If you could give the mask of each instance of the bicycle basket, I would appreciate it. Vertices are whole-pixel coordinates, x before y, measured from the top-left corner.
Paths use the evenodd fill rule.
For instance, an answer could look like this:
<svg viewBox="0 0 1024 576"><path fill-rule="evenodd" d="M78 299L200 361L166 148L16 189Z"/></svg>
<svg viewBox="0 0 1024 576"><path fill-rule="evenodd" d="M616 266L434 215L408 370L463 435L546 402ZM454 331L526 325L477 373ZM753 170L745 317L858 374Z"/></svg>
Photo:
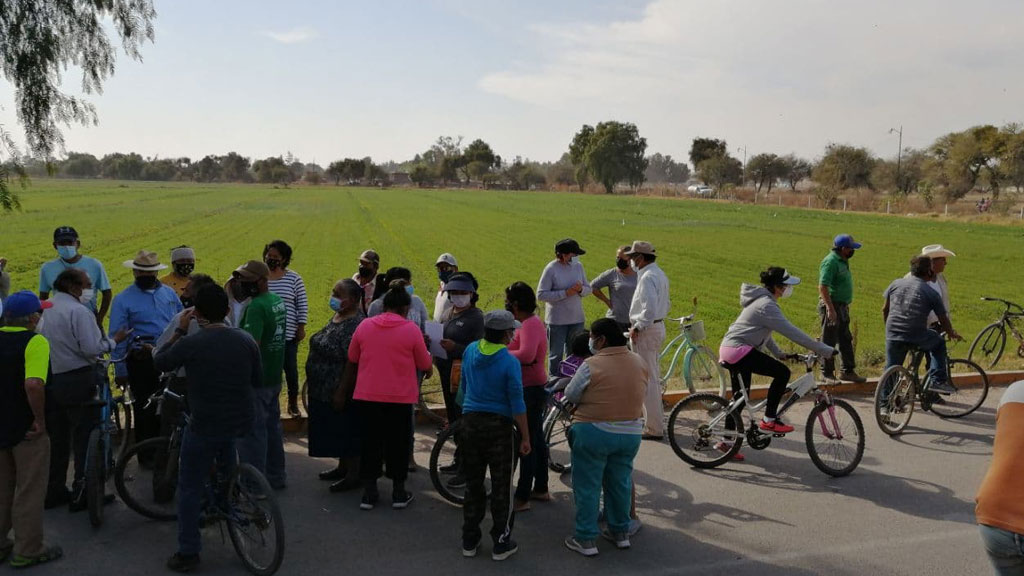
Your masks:
<svg viewBox="0 0 1024 576"><path fill-rule="evenodd" d="M703 321L697 321L684 325L683 330L684 334L692 341L699 341L704 340L706 336Z"/></svg>

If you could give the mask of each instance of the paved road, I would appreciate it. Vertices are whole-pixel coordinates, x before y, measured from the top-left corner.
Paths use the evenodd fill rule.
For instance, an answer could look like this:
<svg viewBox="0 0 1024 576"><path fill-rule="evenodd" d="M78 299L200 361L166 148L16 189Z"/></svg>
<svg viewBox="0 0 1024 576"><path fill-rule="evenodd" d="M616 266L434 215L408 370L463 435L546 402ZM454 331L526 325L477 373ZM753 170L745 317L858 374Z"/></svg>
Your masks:
<svg viewBox="0 0 1024 576"><path fill-rule="evenodd" d="M887 438L874 426L867 397L853 400L867 427L867 449L861 467L850 477L835 480L820 473L809 460L800 434L775 442L763 453L744 449L748 461L709 471L692 470L673 454L669 445L644 441L637 464L639 504L645 527L633 540L633 550L619 552L602 540L600 557L588 560L564 549L562 539L572 531L573 510L567 477L551 479L555 500L518 516L515 530L521 553L504 563L494 563L487 554L468 561L459 555L461 512L437 498L423 469L411 478L416 501L404 512L382 507L368 513L358 510L358 493L330 495L314 475L330 463L306 458L302 438L289 443L290 487L279 495L286 521L287 551L280 574L509 574L677 574L779 575L830 574L901 574L962 575L990 573L973 522L973 497L990 459L995 407L1004 389L998 387L981 410L963 421L943 421L928 413L916 412L908 430L898 441ZM166 573L162 563L175 549L175 525L146 521L117 502L109 508L106 526L94 533L84 514L71 516L63 510L49 511L46 518L49 537L65 547L66 559L31 573L128 576ZM215 530L205 533L202 574L245 574L228 541ZM434 435L425 427L419 431L417 460L425 465ZM795 406L791 422L803 422L809 404Z"/></svg>

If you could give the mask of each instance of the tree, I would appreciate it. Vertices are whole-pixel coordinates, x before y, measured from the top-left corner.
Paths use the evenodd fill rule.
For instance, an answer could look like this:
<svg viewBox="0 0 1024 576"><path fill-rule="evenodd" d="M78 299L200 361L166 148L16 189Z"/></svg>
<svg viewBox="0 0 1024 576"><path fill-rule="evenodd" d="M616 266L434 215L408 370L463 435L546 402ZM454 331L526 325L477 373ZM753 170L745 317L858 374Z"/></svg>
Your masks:
<svg viewBox="0 0 1024 576"><path fill-rule="evenodd" d="M171 159L161 159L153 158L145 163L140 174L140 179L147 181L170 181L176 176L176 168L175 161Z"/></svg>
<svg viewBox="0 0 1024 576"><path fill-rule="evenodd" d="M569 147L569 157L574 169L574 179L582 192L589 179L589 172L586 165L585 156L595 129L589 125L584 125L575 135Z"/></svg>
<svg viewBox="0 0 1024 576"><path fill-rule="evenodd" d="M321 172L310 170L304 173L303 177L303 181L308 184L313 185L319 185L322 180L322 176Z"/></svg>
<svg viewBox="0 0 1024 576"><path fill-rule="evenodd" d="M137 180L141 178L143 170L145 166L145 161L142 156L136 153L122 154L124 153L114 153L106 155L100 160L101 170L101 175L105 178L127 180Z"/></svg>
<svg viewBox="0 0 1024 576"><path fill-rule="evenodd" d="M947 200L956 200L964 196L980 183L987 184L993 195L998 195L1000 184L1000 173L999 160L1004 151L1004 137L996 127L989 125L973 127L962 132L951 133L938 138L929 149L933 160L929 166L929 178L940 186Z"/></svg>
<svg viewBox="0 0 1024 576"><path fill-rule="evenodd" d="M129 58L141 60L141 43L154 38L153 20L156 15L151 0L70 1L66 0L3 0L0 4L0 72L13 87L17 119L23 126L29 151L38 157L51 158L57 149L63 147L63 136L58 124L97 123L97 117L94 106L84 98L68 95L60 90L61 73L72 65L82 71L81 89L85 94L100 93L105 80L114 73L115 49L107 35L109 29L115 29ZM8 178L13 175L19 177L23 186L25 173L17 159L17 150L7 133L0 128L0 154L12 160L0 176L0 207L7 211L18 207L17 194L8 187Z"/></svg>
<svg viewBox="0 0 1024 576"><path fill-rule="evenodd" d="M418 187L433 183L434 179L434 174L431 168L425 163L422 162L417 164L410 170L409 175L411 181L417 184Z"/></svg>
<svg viewBox="0 0 1024 576"><path fill-rule="evenodd" d="M925 168L929 158L923 151L906 148L899 159L876 160L871 175L871 186L877 190L890 191L905 196L918 192L925 177Z"/></svg>
<svg viewBox="0 0 1024 576"><path fill-rule="evenodd" d="M468 145L462 153L461 163L460 161L462 171L467 183L473 178L480 180L492 169L500 168L501 162L500 157L495 154L489 144L480 139L476 139Z"/></svg>
<svg viewBox="0 0 1024 576"><path fill-rule="evenodd" d="M511 165L506 166L503 172L504 179L508 188L523 190L530 190L535 186L545 184L545 177L543 172L537 164L521 158L517 157Z"/></svg>
<svg viewBox="0 0 1024 576"><path fill-rule="evenodd" d="M659 153L655 153L647 158L648 162L648 166L644 174L645 180L654 183L684 183L689 179L690 173L689 167L684 163L677 162L669 155L663 155Z"/></svg>
<svg viewBox="0 0 1024 576"><path fill-rule="evenodd" d="M252 166L254 172L256 173L257 179L260 183L270 183L286 185L294 181L294 174L281 156L277 157L269 157L265 159L255 161Z"/></svg>
<svg viewBox="0 0 1024 576"><path fill-rule="evenodd" d="M208 155L195 164L195 179L201 182L212 182L218 180L222 177L222 167L216 156Z"/></svg>
<svg viewBox="0 0 1024 576"><path fill-rule="evenodd" d="M690 163L696 168L704 161L717 156L728 156L727 144L725 140L698 137L693 139L689 155Z"/></svg>
<svg viewBox="0 0 1024 576"><path fill-rule="evenodd" d="M779 158L780 170L780 178L786 181L791 191L795 191L798 183L811 175L812 169L811 163L805 159L799 158L792 154Z"/></svg>
<svg viewBox="0 0 1024 576"><path fill-rule="evenodd" d="M551 184L555 184L570 186L576 183L575 173L568 153L565 153L559 161L552 164L547 168L546 181Z"/></svg>
<svg viewBox="0 0 1024 576"><path fill-rule="evenodd" d="M1004 144L1003 151L1000 161L1000 167L1007 184L1013 185L1018 193L1024 189L1024 132L1015 124L1011 124L1004 127Z"/></svg>
<svg viewBox="0 0 1024 576"><path fill-rule="evenodd" d="M219 157L218 162L220 166L223 180L234 182L244 182L250 179L249 171L251 164L250 159L232 151L223 156Z"/></svg>
<svg viewBox="0 0 1024 576"><path fill-rule="evenodd" d="M726 154L719 154L703 160L697 167L697 172L701 180L719 190L728 184L737 185L741 183L743 174L742 162Z"/></svg>
<svg viewBox="0 0 1024 576"><path fill-rule="evenodd" d="M812 174L814 181L823 187L835 191L839 191L857 187L867 187L871 185L870 179L875 160L871 154L866 148L843 145L830 144L826 148L826 153L814 168Z"/></svg>
<svg viewBox="0 0 1024 576"><path fill-rule="evenodd" d="M763 186L767 183L767 189L766 194L770 194L772 188L776 181L784 176L784 170L785 166L782 160L776 154L768 153L762 153L751 157L746 166L746 179L754 182L757 192L760 193Z"/></svg>
<svg viewBox="0 0 1024 576"><path fill-rule="evenodd" d="M61 165L61 172L66 175L75 178L94 178L100 174L100 162L93 154L83 153L69 152L67 157Z"/></svg>
<svg viewBox="0 0 1024 576"><path fill-rule="evenodd" d="M344 161L335 161L330 163L326 171L326 175L330 178L334 180L335 185L339 185L341 180L344 176Z"/></svg>
<svg viewBox="0 0 1024 576"><path fill-rule="evenodd" d="M626 180L631 187L637 187L643 183L648 163L644 155L647 146L646 139L639 136L637 128L634 124L609 121L600 123L594 129L585 124L574 138L570 146L570 157L576 169L577 181L582 188L585 183L585 175L593 178L604 186L606 193L613 193L615 184Z"/></svg>

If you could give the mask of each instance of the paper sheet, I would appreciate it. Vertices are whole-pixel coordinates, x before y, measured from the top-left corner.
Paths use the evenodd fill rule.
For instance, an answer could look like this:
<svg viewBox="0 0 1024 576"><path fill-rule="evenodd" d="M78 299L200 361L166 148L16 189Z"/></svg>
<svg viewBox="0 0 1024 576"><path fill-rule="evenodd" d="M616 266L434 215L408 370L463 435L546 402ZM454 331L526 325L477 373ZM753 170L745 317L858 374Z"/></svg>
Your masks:
<svg viewBox="0 0 1024 576"><path fill-rule="evenodd" d="M443 325L437 322L431 321L425 322L425 331L430 340L430 345L429 350L432 356L443 359L447 359L447 353L443 347L441 347L440 342L443 338Z"/></svg>

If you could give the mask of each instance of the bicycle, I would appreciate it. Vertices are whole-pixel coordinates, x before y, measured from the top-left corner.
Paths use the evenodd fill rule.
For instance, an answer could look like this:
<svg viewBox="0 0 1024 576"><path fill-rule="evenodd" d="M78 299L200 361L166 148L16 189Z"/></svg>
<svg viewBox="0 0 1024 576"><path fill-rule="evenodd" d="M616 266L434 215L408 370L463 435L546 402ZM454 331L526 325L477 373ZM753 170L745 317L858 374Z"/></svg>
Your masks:
<svg viewBox="0 0 1024 576"><path fill-rule="evenodd" d="M785 436L763 431L758 427L757 413L765 407L766 399L752 406L745 386L741 384L739 392L728 402L724 397L709 393L698 393L685 398L674 407L669 418L668 436L673 450L682 460L698 468L713 468L730 461L739 451L745 437L751 449L764 450L769 446L773 437ZM804 364L807 372L786 386L790 394L778 411L780 417L798 400L812 392L816 394L814 404L808 416L805 427L805 440L809 456L816 467L824 473L836 477L846 476L855 470L863 457L865 439L863 425L857 413L849 403L830 395L825 384L817 382L814 369L821 359L817 354L799 354L792 356ZM742 415L745 410L749 418L749 424L744 424ZM737 408L742 401L744 409Z"/></svg>
<svg viewBox="0 0 1024 576"><path fill-rule="evenodd" d="M1024 308L1012 302L1003 299L991 297L981 297L982 301L998 302L1003 304L1005 308L999 320L990 324L980 331L972 343L968 353L967 359L985 365L985 369L991 369L998 363L1005 349L1008 329L1018 343L1017 354L1024 359L1024 336L1013 323L1014 319L1024 318Z"/></svg>
<svg viewBox="0 0 1024 576"><path fill-rule="evenodd" d="M435 424L442 424L445 420L444 416L433 410L426 401L423 390L421 385L418 397L418 401L415 408L419 413L427 417L429 421ZM309 412L309 398L307 382L304 379L300 391L300 398L304 413L308 416Z"/></svg>
<svg viewBox="0 0 1024 576"><path fill-rule="evenodd" d="M115 461L124 454L128 445L128 430L121 425L120 410L124 410L124 419L129 429L131 421L130 406L130 392L123 390L120 401L113 396L111 391L108 372L110 365L124 361L125 357L117 359L100 359L99 364L103 368L104 378L97 388L97 395L86 406L98 407L100 411L99 416L88 438L85 463L84 490L90 523L95 529L102 525L104 518L104 507L106 495L105 487L115 468ZM119 436L119 445L114 447L114 435Z"/></svg>
<svg viewBox="0 0 1024 576"><path fill-rule="evenodd" d="M462 506L465 500L465 484L457 485L452 485L452 480L460 471L456 460L457 436L461 431L464 421L460 419L452 423L440 432L430 455L429 470L431 481L438 493L447 501L457 506ZM486 495L490 498L491 488L489 477L485 477L484 484ZM513 475L516 469L520 457L517 452L513 464Z"/></svg>
<svg viewBox="0 0 1024 576"><path fill-rule="evenodd" d="M234 549L248 571L259 576L273 575L282 564L285 546L283 519L273 490L263 475L254 466L236 461L229 477L219 474L215 465L205 486L200 526L225 524ZM179 421L169 436L152 438L132 446L118 463L114 473L116 490L127 506L145 517L160 521L177 520L176 497L178 467L183 434L190 421L189 413L183 409ZM184 397L165 387L148 400L146 406L156 401L158 414L166 402L175 402L184 407ZM151 452L153 461L147 464L142 455Z"/></svg>
<svg viewBox="0 0 1024 576"><path fill-rule="evenodd" d="M899 435L909 423L914 410L915 400L919 401L923 410L932 412L943 418L960 418L973 412L982 405L987 395L989 385L987 375L981 367L969 360L947 358L948 383L956 390L952 395L940 395L929 391L930 374L921 382L919 372L926 353L918 348L911 348L908 366L898 365L888 368L879 379L874 398L874 411L876 420L883 432L891 436ZM961 376L962 380L958 386L954 381L953 375ZM886 389L890 391L886 399L885 394Z"/></svg>
<svg viewBox="0 0 1024 576"><path fill-rule="evenodd" d="M571 424L572 411L570 405L564 399L564 387L568 384L569 378L557 378L550 382L546 388L549 394L548 405L543 421L542 428L548 451L548 468L558 474L570 472L572 467L568 431Z"/></svg>
<svg viewBox="0 0 1024 576"><path fill-rule="evenodd" d="M714 388L716 383L720 395L725 396L728 377L717 361L717 356L706 346L702 344L706 336L703 321L695 321L697 302L695 297L693 301L694 311L689 315L678 318L664 318L665 322L675 322L679 324L680 333L667 343L659 355L659 363L671 355L671 360L668 369L663 372L660 382L663 395L666 391L670 380L682 355L682 360L678 371L688 390L692 395L702 389Z"/></svg>

